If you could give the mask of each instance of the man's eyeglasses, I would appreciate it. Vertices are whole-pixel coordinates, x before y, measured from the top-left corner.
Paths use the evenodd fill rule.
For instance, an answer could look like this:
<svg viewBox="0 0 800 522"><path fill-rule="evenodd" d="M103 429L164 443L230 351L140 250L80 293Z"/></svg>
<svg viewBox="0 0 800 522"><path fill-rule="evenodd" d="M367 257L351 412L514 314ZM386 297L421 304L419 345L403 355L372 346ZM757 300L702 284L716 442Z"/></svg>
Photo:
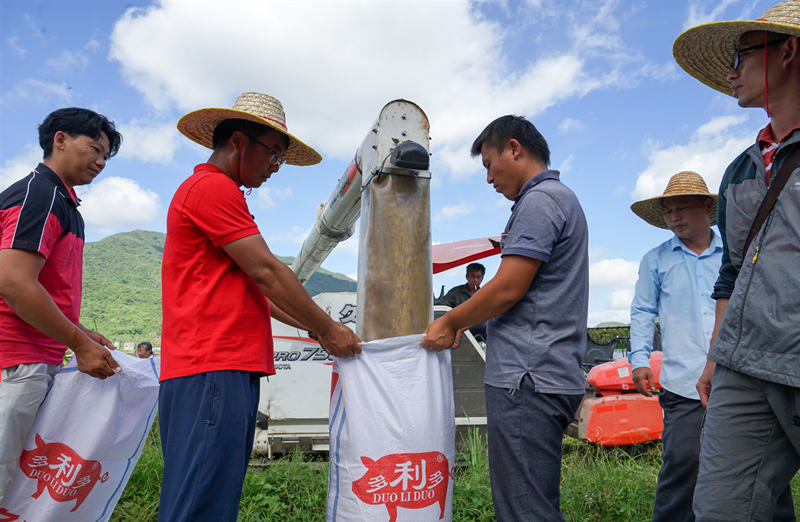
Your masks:
<svg viewBox="0 0 800 522"><path fill-rule="evenodd" d="M279 168L284 164L285 164L286 160L283 154L277 152L269 146L263 143L254 137L247 134L248 138L266 148L272 154L269 160L269 164L275 166Z"/></svg>
<svg viewBox="0 0 800 522"><path fill-rule="evenodd" d="M789 37L787 37L774 40L769 42L756 45L739 49L736 49L730 63L730 68L737 71L741 63L742 55L748 52L755 50L764 48L768 46L786 41Z"/></svg>

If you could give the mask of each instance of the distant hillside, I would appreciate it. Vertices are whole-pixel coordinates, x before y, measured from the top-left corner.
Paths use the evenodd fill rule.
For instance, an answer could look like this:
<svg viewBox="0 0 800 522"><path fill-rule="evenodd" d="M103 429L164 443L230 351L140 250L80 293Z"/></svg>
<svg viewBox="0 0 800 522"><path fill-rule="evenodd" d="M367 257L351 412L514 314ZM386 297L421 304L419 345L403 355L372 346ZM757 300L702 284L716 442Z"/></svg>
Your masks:
<svg viewBox="0 0 800 522"><path fill-rule="evenodd" d="M331 272L321 267L312 275L304 286L309 295L314 296L320 293L331 292L356 292L356 281L348 277L343 274ZM294 260L294 256L275 256L290 267Z"/></svg>
<svg viewBox="0 0 800 522"><path fill-rule="evenodd" d="M107 237L97 242L86 243L84 253L83 290L81 322L88 327L96 329L113 341L130 342L149 340L155 344L160 344L161 322L161 263L165 234L157 232L136 230ZM320 269L308 281L306 288L311 296L324 292L356 291L356 282L346 276ZM285 263L290 264L294 257L278 257Z"/></svg>
<svg viewBox="0 0 800 522"><path fill-rule="evenodd" d="M81 313L81 322L86 326L97 330L112 340L131 341L160 339L161 323L161 273L160 268L165 235L161 233L138 230L131 232L109 236L97 242L87 243L84 249L83 294Z"/></svg>

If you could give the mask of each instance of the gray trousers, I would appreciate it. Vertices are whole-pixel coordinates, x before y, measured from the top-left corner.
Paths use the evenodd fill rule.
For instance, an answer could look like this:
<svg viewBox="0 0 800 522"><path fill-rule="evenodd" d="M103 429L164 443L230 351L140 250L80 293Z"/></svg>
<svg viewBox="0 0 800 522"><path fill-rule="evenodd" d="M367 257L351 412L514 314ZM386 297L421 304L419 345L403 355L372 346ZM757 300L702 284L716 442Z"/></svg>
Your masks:
<svg viewBox="0 0 800 522"><path fill-rule="evenodd" d="M2 369L0 380L0 502L1 502L19 464L19 459L22 453L24 444L39 408L46 395L54 375L60 370L61 365L36 364L21 364Z"/></svg>
<svg viewBox="0 0 800 522"><path fill-rule="evenodd" d="M800 466L800 389L754 378L718 365L714 374L711 396L701 437L700 466L694 495L693 508L697 521L771 521L779 498L785 490Z"/></svg>
<svg viewBox="0 0 800 522"><path fill-rule="evenodd" d="M574 415L583 395L567 395L547 394L536 392L531 376L525 375L518 390L506 389L485 385L488 437L489 464L493 504L496 518L499 522L564 521L559 505L559 494L562 451L562 437L567 425L574 419Z"/></svg>

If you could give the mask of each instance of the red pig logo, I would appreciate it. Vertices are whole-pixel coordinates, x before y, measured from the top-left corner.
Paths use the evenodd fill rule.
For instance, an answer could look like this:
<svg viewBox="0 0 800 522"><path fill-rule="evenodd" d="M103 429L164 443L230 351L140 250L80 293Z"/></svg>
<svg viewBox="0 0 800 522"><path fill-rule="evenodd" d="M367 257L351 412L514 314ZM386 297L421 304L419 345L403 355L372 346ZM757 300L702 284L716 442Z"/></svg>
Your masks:
<svg viewBox="0 0 800 522"><path fill-rule="evenodd" d="M35 437L36 447L31 450L24 450L20 459L20 467L24 474L37 480L37 491L31 496L36 499L41 495L46 485L51 497L58 502L64 502L77 499L76 505L70 511L75 511L83 502L89 494L97 481L106 482L109 477L108 473L101 475L101 466L98 461L90 460L85 460L67 445L55 442L45 443L38 433Z"/></svg>
<svg viewBox="0 0 800 522"><path fill-rule="evenodd" d="M404 453L387 455L375 461L362 455L361 459L367 470L363 476L352 483L352 491L359 499L367 504L374 505L384 504L390 517L389 522L396 522L398 506L409 509L420 509L436 503L440 505L440 519L444 517L449 480L452 475L446 455L439 452L425 452L421 453Z"/></svg>
<svg viewBox="0 0 800 522"><path fill-rule="evenodd" d="M4 508L0 508L0 522L10 522L19 520L19 515L14 514L8 511Z"/></svg>

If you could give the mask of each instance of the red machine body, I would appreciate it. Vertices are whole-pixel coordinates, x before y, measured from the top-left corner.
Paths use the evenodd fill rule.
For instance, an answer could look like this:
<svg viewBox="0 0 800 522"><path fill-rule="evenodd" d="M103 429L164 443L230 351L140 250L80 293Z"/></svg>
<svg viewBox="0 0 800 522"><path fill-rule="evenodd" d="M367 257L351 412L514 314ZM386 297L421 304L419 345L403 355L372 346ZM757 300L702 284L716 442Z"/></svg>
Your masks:
<svg viewBox="0 0 800 522"><path fill-rule="evenodd" d="M587 386L587 395L582 402L577 415L578 431L578 438L606 446L625 445L660 439L663 429L663 413L656 396L646 397L636 392L632 377L632 369L626 357L598 365L590 370L586 378ZM662 352L656 351L651 354L650 363L657 389L661 389L659 382L662 357Z"/></svg>

